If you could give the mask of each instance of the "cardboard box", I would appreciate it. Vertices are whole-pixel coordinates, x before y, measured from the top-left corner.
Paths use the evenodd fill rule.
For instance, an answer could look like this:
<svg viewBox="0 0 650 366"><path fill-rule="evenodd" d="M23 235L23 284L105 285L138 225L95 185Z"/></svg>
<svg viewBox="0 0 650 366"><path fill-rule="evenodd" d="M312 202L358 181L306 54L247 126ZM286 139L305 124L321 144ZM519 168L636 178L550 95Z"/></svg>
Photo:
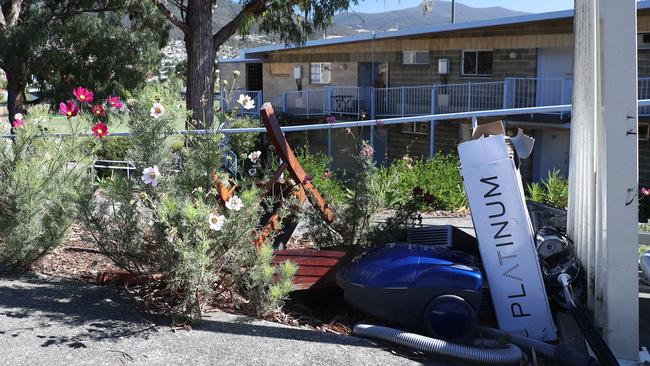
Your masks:
<svg viewBox="0 0 650 366"><path fill-rule="evenodd" d="M521 178L514 161L508 154L504 134L480 138L463 143L458 146L461 164L461 173L471 212L482 260L499 326L502 330L545 341L557 340L556 331L551 314L535 246L533 229L526 207L524 192Z"/></svg>

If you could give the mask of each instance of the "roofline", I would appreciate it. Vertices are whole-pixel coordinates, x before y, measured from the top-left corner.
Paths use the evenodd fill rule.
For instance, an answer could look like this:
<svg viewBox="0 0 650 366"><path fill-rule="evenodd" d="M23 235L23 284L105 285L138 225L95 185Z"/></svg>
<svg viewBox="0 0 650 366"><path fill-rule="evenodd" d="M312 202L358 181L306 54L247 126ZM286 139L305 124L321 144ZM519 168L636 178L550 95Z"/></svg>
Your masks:
<svg viewBox="0 0 650 366"><path fill-rule="evenodd" d="M226 64L231 63L262 63L263 61L262 59L256 58L226 58L224 59L220 59L219 58L218 63L222 63Z"/></svg>
<svg viewBox="0 0 650 366"><path fill-rule="evenodd" d="M272 45L240 50L242 57L246 58L254 54L267 53L267 52L323 46L341 44L354 42L375 40L404 37L435 33L439 33L480 28L542 21L546 21L570 18L574 16L574 10L567 10L507 17L460 23L450 24L441 24L407 29L396 31L386 31L375 33L365 33L351 36L336 38L307 41L304 45ZM650 0L637 2L637 10L650 9Z"/></svg>

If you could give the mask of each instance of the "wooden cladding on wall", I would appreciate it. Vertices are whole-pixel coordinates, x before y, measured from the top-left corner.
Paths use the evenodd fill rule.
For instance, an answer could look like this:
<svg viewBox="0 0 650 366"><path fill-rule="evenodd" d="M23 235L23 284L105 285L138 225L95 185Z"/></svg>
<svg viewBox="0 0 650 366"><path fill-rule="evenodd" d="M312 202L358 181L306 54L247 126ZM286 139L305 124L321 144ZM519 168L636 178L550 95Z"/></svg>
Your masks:
<svg viewBox="0 0 650 366"><path fill-rule="evenodd" d="M291 75L291 64L287 63L272 63L274 64L270 64L270 74L272 75L283 76L287 76Z"/></svg>

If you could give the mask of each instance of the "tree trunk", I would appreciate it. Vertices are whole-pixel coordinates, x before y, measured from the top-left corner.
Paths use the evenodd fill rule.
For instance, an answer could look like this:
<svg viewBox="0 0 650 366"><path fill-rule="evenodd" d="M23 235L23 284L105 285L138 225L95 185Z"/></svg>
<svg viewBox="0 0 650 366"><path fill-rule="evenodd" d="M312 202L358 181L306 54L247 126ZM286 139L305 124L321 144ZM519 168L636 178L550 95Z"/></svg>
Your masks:
<svg viewBox="0 0 650 366"><path fill-rule="evenodd" d="M214 67L216 55L213 45L212 22L212 1L190 0L188 4L187 15L187 22L189 31L185 36L185 43L188 56L186 104L192 112L192 117L197 123L197 128L210 127L214 121L214 104L213 100L214 82Z"/></svg>
<svg viewBox="0 0 650 366"><path fill-rule="evenodd" d="M9 114L9 120L13 122L15 114L20 113L26 113L26 99L25 90L27 83L27 78L25 73L19 72L8 67L5 71L7 76L7 90L8 94L7 99L7 106Z"/></svg>

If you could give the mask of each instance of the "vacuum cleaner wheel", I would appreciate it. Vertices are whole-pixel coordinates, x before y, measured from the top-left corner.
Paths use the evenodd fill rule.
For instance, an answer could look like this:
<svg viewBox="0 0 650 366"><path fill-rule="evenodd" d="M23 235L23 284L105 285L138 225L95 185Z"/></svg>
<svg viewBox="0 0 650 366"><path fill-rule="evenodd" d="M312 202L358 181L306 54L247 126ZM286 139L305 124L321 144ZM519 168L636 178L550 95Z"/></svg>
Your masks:
<svg viewBox="0 0 650 366"><path fill-rule="evenodd" d="M449 341L460 342L471 338L477 328L478 320L476 312L472 306L462 297L455 295L448 294L439 296L432 300L426 307L423 316L424 327L431 336Z"/></svg>

